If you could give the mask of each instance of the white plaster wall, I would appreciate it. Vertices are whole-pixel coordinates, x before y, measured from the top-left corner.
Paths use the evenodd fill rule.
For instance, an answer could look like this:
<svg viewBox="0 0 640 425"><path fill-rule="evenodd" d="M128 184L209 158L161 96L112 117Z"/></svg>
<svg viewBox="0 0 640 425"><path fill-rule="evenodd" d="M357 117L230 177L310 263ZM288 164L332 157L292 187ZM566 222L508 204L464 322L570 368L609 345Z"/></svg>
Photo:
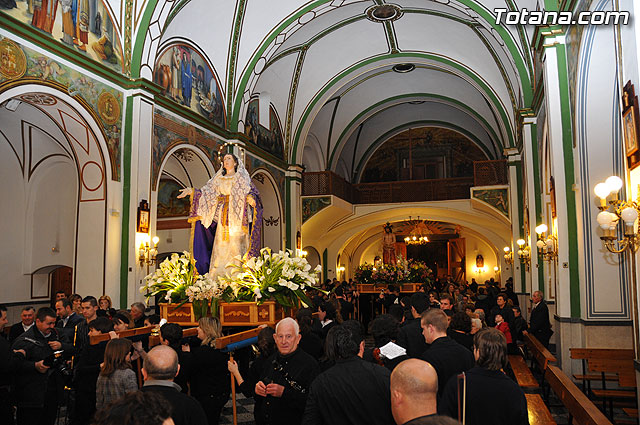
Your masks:
<svg viewBox="0 0 640 425"><path fill-rule="evenodd" d="M160 238L159 245L159 253L189 251L190 233L190 229L169 229L167 230L158 230L156 235Z"/></svg>
<svg viewBox="0 0 640 425"><path fill-rule="evenodd" d="M459 236L465 239L465 247L466 251L465 255L466 265L466 279L469 283L473 277L479 284L493 277L496 280L500 280L500 274L494 271L495 266L500 267L500 262L496 255L496 250L501 249L498 247L492 247L485 241L470 232L463 229ZM487 271L474 272L476 265L476 259L477 255L482 255L484 260L484 266Z"/></svg>

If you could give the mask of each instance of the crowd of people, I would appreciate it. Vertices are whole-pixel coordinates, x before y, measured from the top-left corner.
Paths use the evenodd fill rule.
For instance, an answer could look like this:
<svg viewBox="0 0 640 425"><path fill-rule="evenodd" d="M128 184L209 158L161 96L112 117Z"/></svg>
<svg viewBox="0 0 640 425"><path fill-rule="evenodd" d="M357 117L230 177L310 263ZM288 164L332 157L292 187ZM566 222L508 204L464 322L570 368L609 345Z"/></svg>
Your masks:
<svg viewBox="0 0 640 425"><path fill-rule="evenodd" d="M353 282L325 282L323 291L309 294L315 306L297 310L295 318L284 318L274 328L261 329L256 349L240 349L233 358L215 347L215 340L223 335L219 319L207 316L199 320L197 339L185 339L181 327L170 322L160 326L159 316L147 313L145 304L135 302L129 310L115 310L108 295L100 297L58 294L53 307L23 307L20 322L13 324L0 341L0 424L55 424L63 405L70 424L217 424L230 395L230 374L234 377L238 390L255 401L254 414L256 424L448 424L462 422L469 424L528 424L526 397L510 374L506 354L517 352L517 342L529 331L547 346L552 332L542 293L534 292L529 324L523 318L510 281L503 291L497 282L458 284L444 279L405 297L393 286L368 300L374 315L363 318L363 299ZM150 349L147 337L118 338L117 330L158 325L161 344ZM5 329L7 309L0 305L0 330ZM91 335L110 334L104 342L90 344ZM139 375L131 364L139 357L143 364ZM373 339L373 346L365 347L365 328Z"/></svg>

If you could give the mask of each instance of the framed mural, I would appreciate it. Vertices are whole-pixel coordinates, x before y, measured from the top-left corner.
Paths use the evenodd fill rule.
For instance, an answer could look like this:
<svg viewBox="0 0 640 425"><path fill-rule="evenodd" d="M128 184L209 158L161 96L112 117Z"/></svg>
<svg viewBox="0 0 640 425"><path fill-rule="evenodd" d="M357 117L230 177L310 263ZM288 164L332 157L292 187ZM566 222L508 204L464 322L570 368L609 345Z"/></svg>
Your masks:
<svg viewBox="0 0 640 425"><path fill-rule="evenodd" d="M184 217L188 216L190 208L190 201L188 197L177 200L177 196L183 187L174 180L161 178L160 180L158 189L157 214L158 218L180 217Z"/></svg>
<svg viewBox="0 0 640 425"><path fill-rule="evenodd" d="M251 143L280 159L284 159L284 153L282 131L275 109L270 104L269 113L269 128L260 125L259 112L259 100L256 97L249 102L245 122L245 133L248 137Z"/></svg>
<svg viewBox="0 0 640 425"><path fill-rule="evenodd" d="M164 95L178 103L185 106L199 114L219 127L225 128L225 113L219 84L211 67L202 55L188 45L179 44L168 47L160 54L154 70L154 82L162 87Z"/></svg>
<svg viewBox="0 0 640 425"><path fill-rule="evenodd" d="M638 99L635 93L634 85L629 80L623 90L623 100L622 121L624 144L624 148L629 168L632 169L636 167L640 164L640 153L638 147L638 133L639 114L638 107Z"/></svg>
<svg viewBox="0 0 640 425"><path fill-rule="evenodd" d="M0 11L50 36L53 41L62 43L113 69L123 72L123 57L121 43L116 29L107 9L102 0L19 0L2 6Z"/></svg>

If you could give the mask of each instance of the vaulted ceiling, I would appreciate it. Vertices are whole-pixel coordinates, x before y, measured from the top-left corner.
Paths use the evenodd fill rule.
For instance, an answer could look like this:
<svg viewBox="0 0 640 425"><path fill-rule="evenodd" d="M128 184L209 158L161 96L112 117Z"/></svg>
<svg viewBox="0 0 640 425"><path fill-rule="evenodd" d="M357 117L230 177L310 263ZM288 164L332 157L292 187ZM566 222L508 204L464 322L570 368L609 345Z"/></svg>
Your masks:
<svg viewBox="0 0 640 425"><path fill-rule="evenodd" d="M303 164L311 171L330 169L346 176L353 174L352 164L360 164L374 144L412 127L428 125L452 129L466 135L492 158L501 158L503 149L516 143L517 109L530 106L532 95L532 64L529 47L532 27L495 24L495 8L536 10L537 0L453 0L341 1L257 0L211 2L207 0L181 2L164 30L158 51L175 42L190 43L209 60L220 80L231 130L243 131L246 107L250 99L258 95L274 106L280 120L289 162Z"/></svg>

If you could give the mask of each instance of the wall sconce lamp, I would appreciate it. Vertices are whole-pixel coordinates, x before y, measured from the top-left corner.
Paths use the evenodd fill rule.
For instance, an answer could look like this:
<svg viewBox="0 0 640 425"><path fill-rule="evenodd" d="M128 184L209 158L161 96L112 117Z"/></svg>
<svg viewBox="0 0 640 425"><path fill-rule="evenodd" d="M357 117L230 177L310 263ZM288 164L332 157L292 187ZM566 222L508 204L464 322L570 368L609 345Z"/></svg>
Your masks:
<svg viewBox="0 0 640 425"><path fill-rule="evenodd" d="M339 278L345 271L345 267L343 266L338 266L336 270L338 275Z"/></svg>
<svg viewBox="0 0 640 425"><path fill-rule="evenodd" d="M520 239L516 241L519 248L518 250L518 254L520 262L524 264L526 270L528 271L530 267L530 248L526 243L524 239Z"/></svg>
<svg viewBox="0 0 640 425"><path fill-rule="evenodd" d="M538 249L539 254L543 256L544 261L550 261L557 257L557 239L552 233L545 237L545 235L548 230L548 226L545 224L541 224L535 228L538 238L536 245Z"/></svg>
<svg viewBox="0 0 640 425"><path fill-rule="evenodd" d="M618 199L618 193L622 186L622 180L616 176L611 176L603 183L598 183L594 189L596 195L600 200L599 208L601 212L597 216L597 222L603 230L603 235L601 237L607 250L613 253L621 253L627 250L633 253L637 251L639 244L638 236L635 230L635 225L640 207L636 202L630 201L622 201ZM624 223L623 229L625 234L621 240L617 240L616 232L617 226L620 222ZM607 206L607 197L611 197Z"/></svg>
<svg viewBox="0 0 640 425"><path fill-rule="evenodd" d="M500 269L498 266L494 266L494 272L497 273L501 270Z"/></svg>
<svg viewBox="0 0 640 425"><path fill-rule="evenodd" d="M148 272L149 266L155 264L158 251L157 247L159 240L158 236L152 237L153 247L150 246L149 242L145 242L140 244L139 253L139 262L141 267L147 265L147 274Z"/></svg>
<svg viewBox="0 0 640 425"><path fill-rule="evenodd" d="M599 208L600 212L597 216L597 221L603 231L603 235L600 237L609 252L619 254L628 253L629 258L631 280L632 284L629 288L633 311L634 347L636 358L640 353L640 326L638 322L637 277L635 254L640 244L635 226L640 208L639 202L629 201L623 201L618 198L618 193L623 185L622 178L615 176L610 176L604 183L599 183L594 187L594 191L600 202ZM623 239L617 240L617 227L621 221L623 225Z"/></svg>
<svg viewBox="0 0 640 425"><path fill-rule="evenodd" d="M308 252L304 250L300 249L297 249L297 256L301 258L305 258L308 254Z"/></svg>
<svg viewBox="0 0 640 425"><path fill-rule="evenodd" d="M503 250L504 250L505 254L504 253L504 258L507 263L512 265L513 263L513 253L510 248L511 247L505 246Z"/></svg>

